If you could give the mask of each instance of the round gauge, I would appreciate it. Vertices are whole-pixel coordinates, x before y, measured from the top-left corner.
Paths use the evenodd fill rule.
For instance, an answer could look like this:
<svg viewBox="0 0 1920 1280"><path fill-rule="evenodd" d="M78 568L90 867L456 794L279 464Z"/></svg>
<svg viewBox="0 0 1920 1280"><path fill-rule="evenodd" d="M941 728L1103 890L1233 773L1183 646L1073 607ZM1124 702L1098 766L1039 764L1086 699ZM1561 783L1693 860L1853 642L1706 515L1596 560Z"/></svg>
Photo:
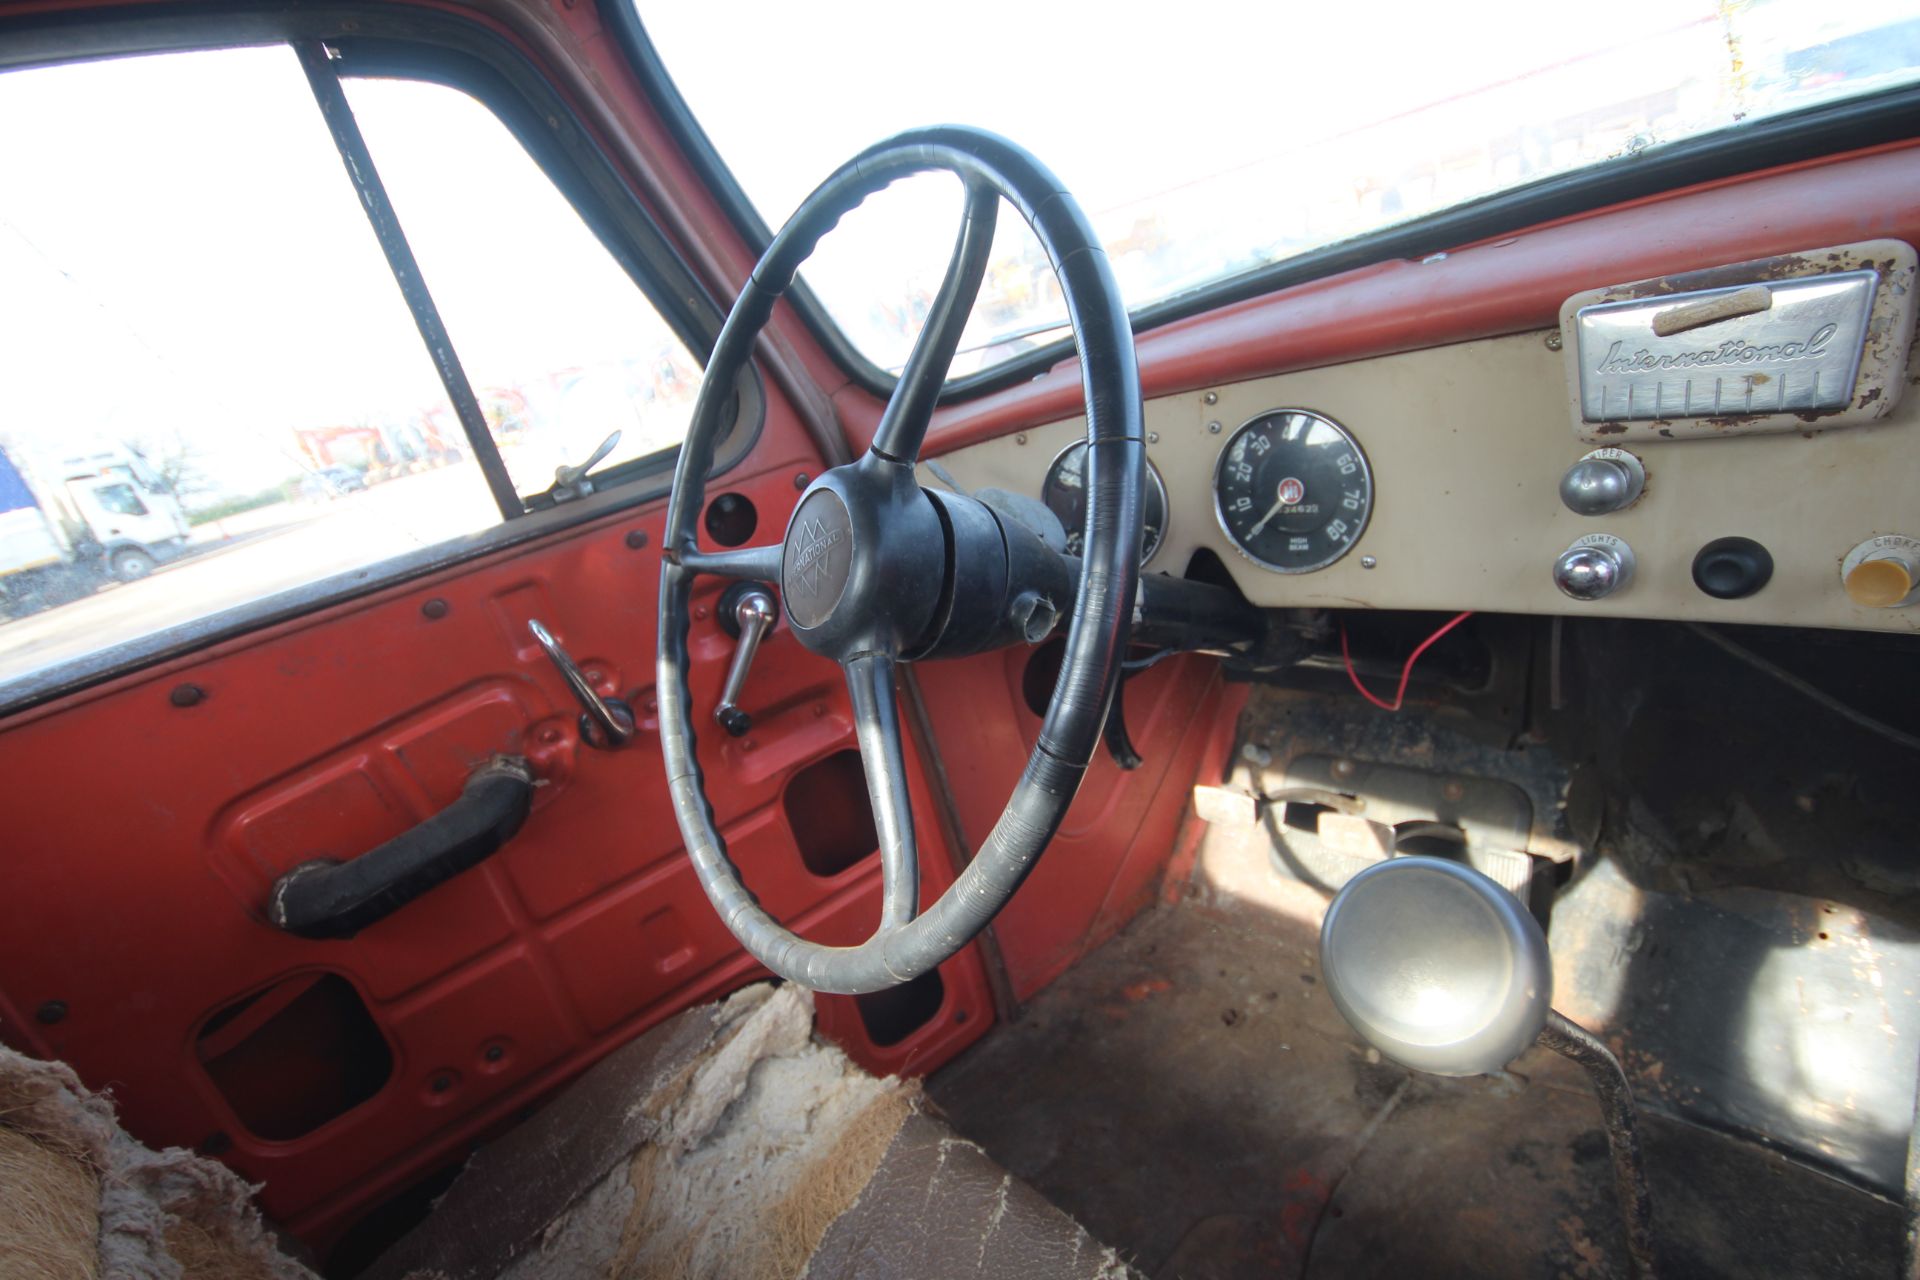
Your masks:
<svg viewBox="0 0 1920 1280"><path fill-rule="evenodd" d="M1066 532L1068 552L1076 557L1082 554L1086 509L1085 470L1087 447L1085 440L1077 440L1055 457L1046 474L1041 495L1046 506L1061 520ZM1152 464L1147 462L1143 509L1142 566L1152 560L1160 545L1167 518L1168 500L1164 483Z"/></svg>
<svg viewBox="0 0 1920 1280"><path fill-rule="evenodd" d="M1214 502L1218 522L1239 551L1259 565L1279 573L1304 573L1326 568L1348 552L1366 528L1373 501L1372 479L1366 457L1352 435L1330 419L1308 410L1282 409L1269 411L1242 425L1229 437L1216 467Z"/></svg>

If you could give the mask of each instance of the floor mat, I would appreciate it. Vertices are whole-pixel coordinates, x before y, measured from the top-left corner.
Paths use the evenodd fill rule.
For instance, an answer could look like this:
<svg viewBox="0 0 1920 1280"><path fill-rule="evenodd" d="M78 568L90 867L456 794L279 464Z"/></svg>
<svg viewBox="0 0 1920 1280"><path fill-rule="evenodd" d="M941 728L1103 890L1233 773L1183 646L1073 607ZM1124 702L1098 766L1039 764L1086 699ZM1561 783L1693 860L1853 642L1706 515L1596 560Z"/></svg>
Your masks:
<svg viewBox="0 0 1920 1280"><path fill-rule="evenodd" d="M1418 1075L1383 1061L1348 1029L1319 983L1315 928L1319 898L1297 885L1303 897L1292 912L1187 903L1151 912L1040 995L1015 1024L1000 1029L930 1082L929 1093L955 1127L1158 1280L1236 1280L1240 1277L1626 1277L1628 1263L1598 1108L1579 1069L1543 1049L1528 1052L1504 1076L1454 1080ZM1711 1277L1887 1276L1896 1268L1902 1222L1899 1208L1755 1147L1686 1124L1644 1116L1662 1275Z"/></svg>

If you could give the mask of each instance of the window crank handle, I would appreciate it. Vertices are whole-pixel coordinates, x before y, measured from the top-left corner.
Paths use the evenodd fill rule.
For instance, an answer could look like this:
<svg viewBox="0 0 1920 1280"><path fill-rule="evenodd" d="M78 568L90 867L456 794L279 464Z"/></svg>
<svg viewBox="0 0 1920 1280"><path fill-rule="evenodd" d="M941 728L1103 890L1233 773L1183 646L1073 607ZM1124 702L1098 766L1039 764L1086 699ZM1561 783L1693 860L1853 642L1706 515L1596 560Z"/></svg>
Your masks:
<svg viewBox="0 0 1920 1280"><path fill-rule="evenodd" d="M724 629L737 635L739 641L713 718L732 736L739 737L749 732L752 717L739 706L744 684L761 642L779 616L771 590L756 582L742 582L729 589L720 602L719 618Z"/></svg>

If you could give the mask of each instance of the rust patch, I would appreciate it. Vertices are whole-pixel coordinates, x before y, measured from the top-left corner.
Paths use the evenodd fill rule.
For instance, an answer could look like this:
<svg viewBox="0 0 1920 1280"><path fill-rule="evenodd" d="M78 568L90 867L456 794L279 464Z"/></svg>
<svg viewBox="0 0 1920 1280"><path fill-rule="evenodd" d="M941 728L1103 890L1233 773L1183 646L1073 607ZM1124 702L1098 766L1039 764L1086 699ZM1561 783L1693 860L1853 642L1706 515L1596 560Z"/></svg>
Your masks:
<svg viewBox="0 0 1920 1280"><path fill-rule="evenodd" d="M1593 1240L1583 1219L1572 1213L1557 1219L1555 1224L1572 1258L1572 1268L1565 1273L1577 1280L1596 1280L1610 1274L1604 1250Z"/></svg>
<svg viewBox="0 0 1920 1280"><path fill-rule="evenodd" d="M1331 1185L1307 1170L1301 1169L1288 1176L1283 1184L1287 1199L1281 1206L1280 1227L1283 1238L1297 1251L1304 1250L1320 1222L1324 1210L1330 1200Z"/></svg>
<svg viewBox="0 0 1920 1280"><path fill-rule="evenodd" d="M1130 984L1123 988L1122 995L1130 1003L1136 1003L1149 998L1156 993L1170 990L1172 985L1168 980L1161 978L1153 978Z"/></svg>
<svg viewBox="0 0 1920 1280"><path fill-rule="evenodd" d="M1801 254L1791 254L1687 272L1622 286L1610 292L1623 299L1665 296L1669 294L1727 287L1821 273L1829 269L1829 265ZM1844 260L1844 255L1829 255L1829 263L1838 264ZM1877 268L1877 264L1866 262L1861 266Z"/></svg>

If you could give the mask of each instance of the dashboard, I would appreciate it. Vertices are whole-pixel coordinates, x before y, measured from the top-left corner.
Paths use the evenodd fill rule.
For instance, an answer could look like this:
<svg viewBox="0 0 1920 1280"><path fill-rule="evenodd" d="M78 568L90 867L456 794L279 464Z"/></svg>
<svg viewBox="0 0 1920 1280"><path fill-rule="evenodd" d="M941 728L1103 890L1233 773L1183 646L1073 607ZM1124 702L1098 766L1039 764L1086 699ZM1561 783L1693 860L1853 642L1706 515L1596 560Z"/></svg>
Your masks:
<svg viewBox="0 0 1920 1280"><path fill-rule="evenodd" d="M1878 242L1589 291L1569 299L1560 328L1486 339L1192 390L1148 400L1148 571L1180 575L1198 552L1215 554L1255 605L1598 615L1913 632L1920 626L1920 397L1905 396L1913 316L1913 249ZM1085 422L1073 417L945 453L939 469L966 490L996 487L1043 498L1077 532L1075 449ZM1650 377L1596 414L1593 381L1639 369ZM1879 263L1867 297L1837 301L1840 280ZM1816 359L1844 354L1844 387L1816 376ZM1843 315L1804 311L1807 304L1854 307L1851 339ZM1651 322L1646 338L1621 342L1618 325ZM922 483L944 483L923 465Z"/></svg>

